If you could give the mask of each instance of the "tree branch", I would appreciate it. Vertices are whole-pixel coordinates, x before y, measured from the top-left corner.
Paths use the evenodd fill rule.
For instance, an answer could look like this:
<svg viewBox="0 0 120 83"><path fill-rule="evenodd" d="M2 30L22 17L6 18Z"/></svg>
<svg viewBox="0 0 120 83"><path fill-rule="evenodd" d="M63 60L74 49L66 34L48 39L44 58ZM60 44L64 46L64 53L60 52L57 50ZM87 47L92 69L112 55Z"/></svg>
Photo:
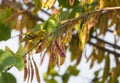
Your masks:
<svg viewBox="0 0 120 83"><path fill-rule="evenodd" d="M41 18L37 15L33 15L30 11L25 10L25 13L29 15L31 16L29 17L35 18L37 20L44 22L45 20Z"/></svg>
<svg viewBox="0 0 120 83"><path fill-rule="evenodd" d="M66 22L62 24L60 25L62 26L57 27L56 30L55 30L47 36L46 37L43 41L42 39L43 42L44 41L54 34L55 33L64 27L70 24L73 24L75 22L79 22L77 21L89 15L91 15L96 13L103 12L100 14L104 14L106 12L116 10L120 10L120 6L118 7L108 7L101 9L97 9L99 10L92 11L85 13L84 13L78 17L71 19L70 19ZM41 41L39 41L34 45L33 46L30 50L27 50L29 51L25 54L28 54L32 49L33 51L34 47L35 47L42 41L40 40ZM104 49L106 50L105 47ZM99 48L101 48L100 46ZM110 52L111 52L111 51L110 50Z"/></svg>
<svg viewBox="0 0 120 83"><path fill-rule="evenodd" d="M118 46L114 44L108 42L97 37L93 36L90 37L93 38L99 41L109 45L113 47L113 48L120 49L120 46Z"/></svg>
<svg viewBox="0 0 120 83"><path fill-rule="evenodd" d="M106 51L113 54L115 55L113 56L120 57L120 54L111 50L108 49L96 44L91 42L90 40L88 43L88 44L92 45L103 51Z"/></svg>

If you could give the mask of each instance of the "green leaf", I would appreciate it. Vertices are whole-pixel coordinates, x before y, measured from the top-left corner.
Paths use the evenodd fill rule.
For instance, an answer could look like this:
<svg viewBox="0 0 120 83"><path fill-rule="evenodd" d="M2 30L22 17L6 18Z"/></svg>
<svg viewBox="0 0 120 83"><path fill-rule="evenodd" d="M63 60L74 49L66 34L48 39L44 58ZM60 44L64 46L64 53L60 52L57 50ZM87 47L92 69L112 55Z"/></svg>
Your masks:
<svg viewBox="0 0 120 83"><path fill-rule="evenodd" d="M0 41L4 40L8 40L11 36L11 30L9 26L8 25L4 25L0 23Z"/></svg>
<svg viewBox="0 0 120 83"><path fill-rule="evenodd" d="M0 72L4 71L12 65L16 64L15 63L15 58L8 52L4 51L0 49Z"/></svg>
<svg viewBox="0 0 120 83"><path fill-rule="evenodd" d="M5 52L6 51L12 54L12 55L16 55L15 54L7 45L5 48Z"/></svg>
<svg viewBox="0 0 120 83"><path fill-rule="evenodd" d="M108 76L109 76L110 64L110 59L108 54L105 58L105 65L103 74L103 78L102 82L104 83Z"/></svg>
<svg viewBox="0 0 120 83"><path fill-rule="evenodd" d="M39 10L40 9L42 4L41 1L42 0L33 0L35 5L35 10Z"/></svg>
<svg viewBox="0 0 120 83"><path fill-rule="evenodd" d="M51 69L50 74L53 76L59 76L58 72L54 69Z"/></svg>
<svg viewBox="0 0 120 83"><path fill-rule="evenodd" d="M48 32L50 33L51 32L56 29L57 24L55 20L55 17L54 16L50 16L52 17L47 21L44 23L44 29Z"/></svg>
<svg viewBox="0 0 120 83"><path fill-rule="evenodd" d="M12 13L12 12L11 8L5 7L7 8L2 9L4 8L0 8L0 23L3 23L7 18L8 20L8 18Z"/></svg>
<svg viewBox="0 0 120 83"><path fill-rule="evenodd" d="M70 12L69 17L69 18L73 18L78 17L79 14L80 16L82 12L83 14L83 10L84 10L82 6L78 5L79 6L74 7L72 11ZM79 24L79 26L80 26L80 25Z"/></svg>
<svg viewBox="0 0 120 83"><path fill-rule="evenodd" d="M21 71L22 69L23 71L24 65L23 56L25 55L25 51L23 46L21 45L23 44L20 44L18 49L15 55L17 56L15 56L16 62L14 65L17 69Z"/></svg>
<svg viewBox="0 0 120 83"><path fill-rule="evenodd" d="M69 8L67 9L72 8L76 6L80 3L79 0L74 0L74 5L73 3L71 7L71 4L69 2L69 0L58 0L60 8L62 6L64 8Z"/></svg>
<svg viewBox="0 0 120 83"><path fill-rule="evenodd" d="M16 61L17 62L13 65L20 71L24 69L24 62L22 58L18 56L15 56Z"/></svg>
<svg viewBox="0 0 120 83"><path fill-rule="evenodd" d="M23 46L21 45L23 44L20 44L18 49L16 53L17 56L21 56L20 57L25 55L25 51Z"/></svg>
<svg viewBox="0 0 120 83"><path fill-rule="evenodd" d="M71 57L71 61L73 61L77 59L79 57L77 56L82 56L82 54L81 50L78 50L79 42L79 38L74 36L74 34L70 43L70 47ZM78 35L77 34L77 36L78 36Z"/></svg>
<svg viewBox="0 0 120 83"><path fill-rule="evenodd" d="M75 68L77 67L73 66L69 66L67 72L68 72L72 75L77 76L79 74L79 70Z"/></svg>
<svg viewBox="0 0 120 83"><path fill-rule="evenodd" d="M33 29L33 31L36 31L41 30L41 26L43 26L41 24L37 24Z"/></svg>
<svg viewBox="0 0 120 83"><path fill-rule="evenodd" d="M63 83L68 83L68 81L70 77L71 76L67 73L66 73L63 75L62 76Z"/></svg>
<svg viewBox="0 0 120 83"><path fill-rule="evenodd" d="M17 83L16 79L12 74L7 72L2 72L4 73L0 73L0 83Z"/></svg>
<svg viewBox="0 0 120 83"><path fill-rule="evenodd" d="M59 16L59 20L61 21L67 19L69 15L70 12L67 10L68 11L61 12Z"/></svg>
<svg viewBox="0 0 120 83"><path fill-rule="evenodd" d="M99 77L98 76L101 69L98 70L94 72L95 77Z"/></svg>
<svg viewBox="0 0 120 83"><path fill-rule="evenodd" d="M57 83L57 81L53 78L49 79L51 80L47 80L47 83Z"/></svg>

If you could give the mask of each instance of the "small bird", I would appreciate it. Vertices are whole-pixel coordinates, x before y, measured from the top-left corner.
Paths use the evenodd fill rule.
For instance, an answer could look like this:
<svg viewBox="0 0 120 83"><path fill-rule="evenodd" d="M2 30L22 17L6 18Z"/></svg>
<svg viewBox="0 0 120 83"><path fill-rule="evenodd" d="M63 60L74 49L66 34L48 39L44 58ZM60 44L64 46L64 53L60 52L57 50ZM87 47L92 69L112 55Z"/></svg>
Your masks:
<svg viewBox="0 0 120 83"><path fill-rule="evenodd" d="M41 30L37 31L33 31L29 33L26 34L22 41L25 42L23 41L35 40L35 41L39 40L43 40L46 36L46 31L44 30Z"/></svg>

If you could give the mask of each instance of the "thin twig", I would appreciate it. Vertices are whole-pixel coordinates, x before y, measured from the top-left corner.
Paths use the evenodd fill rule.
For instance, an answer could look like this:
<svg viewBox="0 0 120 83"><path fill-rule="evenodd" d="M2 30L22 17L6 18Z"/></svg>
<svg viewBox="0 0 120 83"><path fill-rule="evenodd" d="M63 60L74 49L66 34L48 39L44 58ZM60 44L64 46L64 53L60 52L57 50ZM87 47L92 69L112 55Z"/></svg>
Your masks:
<svg viewBox="0 0 120 83"><path fill-rule="evenodd" d="M51 15L51 14L42 9L40 10L49 16Z"/></svg>
<svg viewBox="0 0 120 83"><path fill-rule="evenodd" d="M42 40L43 41L47 39L51 36L56 32L63 28L64 27L68 25L74 23L72 22L76 22L82 18L87 17L85 16L92 15L93 14L103 12L100 14L104 14L104 12L106 12L116 10L120 10L120 6L118 7L108 7L101 9L100 9L93 11L89 11L91 12L84 13L78 17L76 18L70 19L66 22L61 25L62 26L57 27L57 29L55 30L47 36L46 37L44 40ZM26 54L28 54L30 51L34 49L34 47L35 47L42 41L40 40L41 41L38 41L35 45L34 43L33 47L29 50L28 51Z"/></svg>
<svg viewBox="0 0 120 83"><path fill-rule="evenodd" d="M12 15L7 19L3 22L3 24L7 23L16 17L25 12L26 11L22 10Z"/></svg>
<svg viewBox="0 0 120 83"><path fill-rule="evenodd" d="M96 40L107 44L117 49L120 49L120 46L112 44L112 43L106 41L99 38L95 36L91 35L91 38L97 39Z"/></svg>
<svg viewBox="0 0 120 83"><path fill-rule="evenodd" d="M41 18L37 15L33 15L30 11L26 10L23 9L21 5L19 5L16 3L9 1L5 1L3 0L5 5L9 6L10 7L16 11L18 12L18 14L25 13L29 15L31 17L37 20L39 20L43 22L45 21L45 20ZM19 13L19 11L23 11L21 12Z"/></svg>
<svg viewBox="0 0 120 83"><path fill-rule="evenodd" d="M88 44L92 45L103 51L109 52L110 53L115 55L113 56L120 57L120 53L116 52L113 51L103 47L94 43L90 41L89 40Z"/></svg>
<svg viewBox="0 0 120 83"><path fill-rule="evenodd" d="M31 49L30 49L24 54L26 55L30 53L34 48L35 47L41 42L41 40L39 41L32 46Z"/></svg>
<svg viewBox="0 0 120 83"><path fill-rule="evenodd" d="M17 34L11 37L10 39L15 38L19 36L22 36L26 34L27 33L23 33L21 34Z"/></svg>

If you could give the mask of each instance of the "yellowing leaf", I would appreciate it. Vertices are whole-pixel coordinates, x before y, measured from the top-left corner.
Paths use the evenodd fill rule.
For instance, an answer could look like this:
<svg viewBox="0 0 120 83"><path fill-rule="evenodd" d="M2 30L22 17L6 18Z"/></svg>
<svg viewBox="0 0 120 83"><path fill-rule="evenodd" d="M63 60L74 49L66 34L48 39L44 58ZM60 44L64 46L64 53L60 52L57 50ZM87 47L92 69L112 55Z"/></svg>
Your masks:
<svg viewBox="0 0 120 83"><path fill-rule="evenodd" d="M92 4L93 2L93 0L86 0L88 4Z"/></svg>
<svg viewBox="0 0 120 83"><path fill-rule="evenodd" d="M79 40L78 35L73 35L72 39L70 43L70 47L71 57L71 61L73 61L77 59L76 65L79 64L80 60L81 62L82 53L81 48L80 50L78 46L79 44Z"/></svg>
<svg viewBox="0 0 120 83"><path fill-rule="evenodd" d="M52 51L50 54L49 63L48 69L47 73L50 73L50 71L57 63L58 59L58 55L56 54L57 52L56 53Z"/></svg>
<svg viewBox="0 0 120 83"><path fill-rule="evenodd" d="M55 41L56 48L60 56L61 57L65 57L65 53L64 52L61 48L57 41Z"/></svg>
<svg viewBox="0 0 120 83"><path fill-rule="evenodd" d="M57 51L54 40L51 45L50 52L49 67L50 68L51 68L56 65L58 59L58 55Z"/></svg>
<svg viewBox="0 0 120 83"><path fill-rule="evenodd" d="M104 52L100 50L99 49L97 56L96 54L97 62L100 63L103 61L104 57Z"/></svg>
<svg viewBox="0 0 120 83"><path fill-rule="evenodd" d="M104 0L100 0L99 2L99 6L101 7L99 7L100 9L103 8L104 4Z"/></svg>
<svg viewBox="0 0 120 83"><path fill-rule="evenodd" d="M41 7L41 0L33 0L36 8L38 11Z"/></svg>
<svg viewBox="0 0 120 83"><path fill-rule="evenodd" d="M57 55L53 52L51 52L50 57L50 63L49 61L50 65L51 66L52 66L56 65L57 61L57 59L58 55Z"/></svg>
<svg viewBox="0 0 120 83"><path fill-rule="evenodd" d="M64 64L65 60L65 57L60 57L60 66Z"/></svg>
<svg viewBox="0 0 120 83"><path fill-rule="evenodd" d="M46 40L42 42L41 42L36 51L36 53L40 53L41 52L47 47L49 42Z"/></svg>
<svg viewBox="0 0 120 83"><path fill-rule="evenodd" d="M56 0L45 0L42 2L42 6L46 8L50 8L55 4Z"/></svg>
<svg viewBox="0 0 120 83"><path fill-rule="evenodd" d="M116 67L112 69L111 76L111 83L115 83L120 74L120 63L119 65L118 63Z"/></svg>
<svg viewBox="0 0 120 83"><path fill-rule="evenodd" d="M68 29L64 38L64 43L66 44L70 42L72 38L72 29Z"/></svg>
<svg viewBox="0 0 120 83"><path fill-rule="evenodd" d="M108 24L108 20L107 15L102 15L100 19L100 34L103 34L104 35L106 31L106 29L104 28L106 28Z"/></svg>
<svg viewBox="0 0 120 83"><path fill-rule="evenodd" d="M81 31L79 32L79 36L81 43L81 48L83 48L88 40L89 38L89 34L90 30L94 25L95 27L96 22L97 23L99 16L99 14L97 14L93 17L92 17L85 22L82 27Z"/></svg>
<svg viewBox="0 0 120 83"><path fill-rule="evenodd" d="M93 27L97 22L99 18L100 14L95 14L95 16L91 17L91 18L88 23L88 29L92 29L90 28Z"/></svg>
<svg viewBox="0 0 120 83"><path fill-rule="evenodd" d="M88 25L84 24L83 25L81 32L80 30L79 36L81 43L81 44L80 48L84 48L85 45L88 39L88 32L89 32L86 26Z"/></svg>

